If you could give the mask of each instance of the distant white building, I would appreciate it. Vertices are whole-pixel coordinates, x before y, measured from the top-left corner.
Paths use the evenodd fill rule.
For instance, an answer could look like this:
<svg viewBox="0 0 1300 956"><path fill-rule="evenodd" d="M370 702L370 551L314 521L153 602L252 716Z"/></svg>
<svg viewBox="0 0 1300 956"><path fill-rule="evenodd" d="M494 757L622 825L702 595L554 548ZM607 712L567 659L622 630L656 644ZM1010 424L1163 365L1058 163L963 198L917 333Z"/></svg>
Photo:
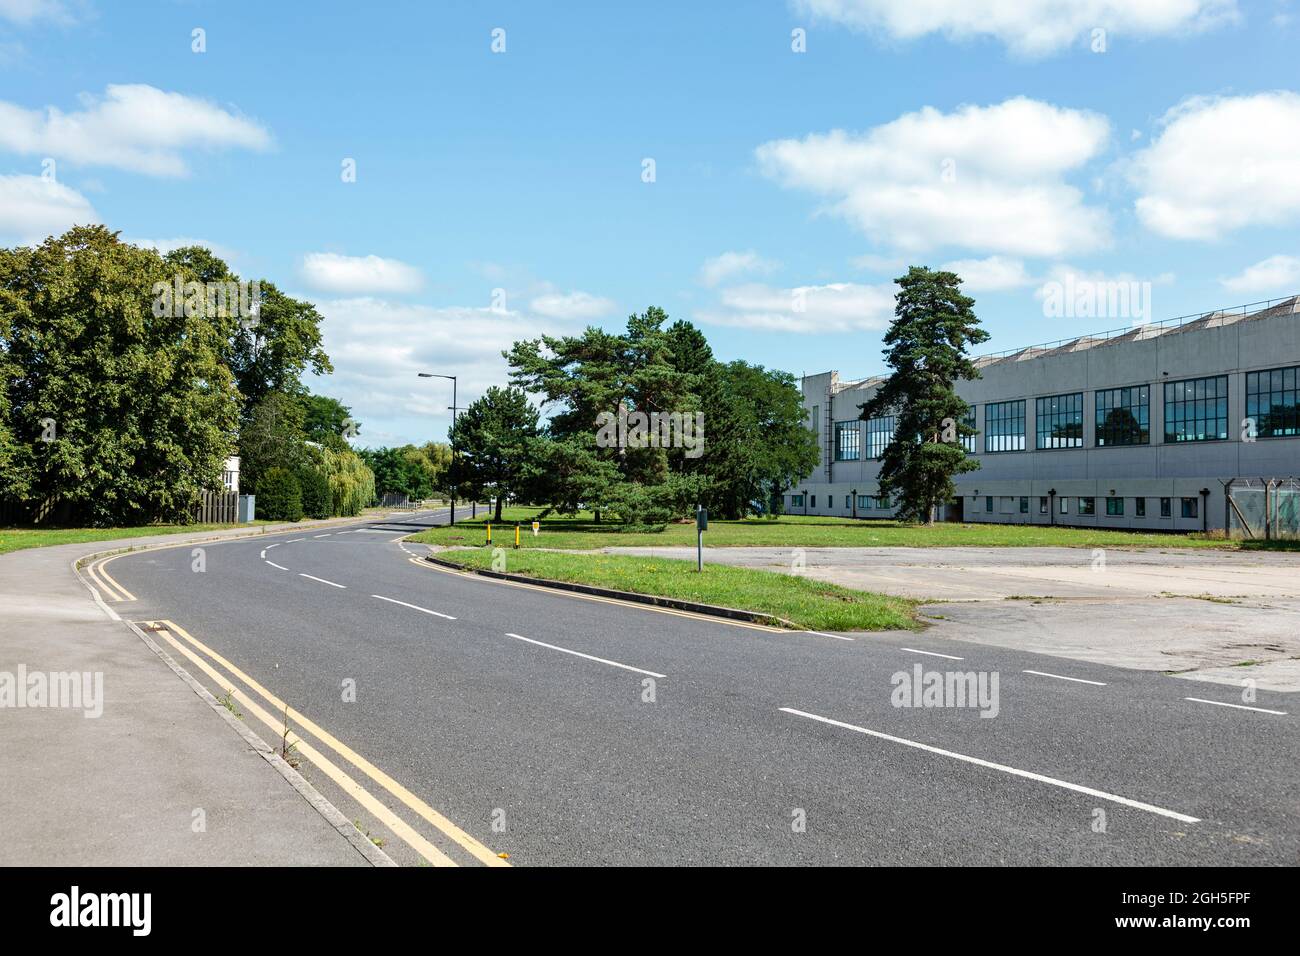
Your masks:
<svg viewBox="0 0 1300 956"><path fill-rule="evenodd" d="M223 470L222 483L224 489L229 492L239 493L239 483L240 459L237 455L226 459Z"/></svg>
<svg viewBox="0 0 1300 956"><path fill-rule="evenodd" d="M1230 479L1300 477L1300 296L1258 308L1245 307L976 358L982 379L959 382L956 391L970 406L969 424L978 432L961 440L981 468L955 477L957 494L943 517L961 521L1189 531L1224 527L1229 519L1224 487ZM894 437L895 419L890 415L862 422L859 411L886 379L882 376L847 382L832 371L803 377L803 401L822 453L817 470L785 495L784 508L792 514L890 518L897 504L881 495L877 479L882 454Z"/></svg>

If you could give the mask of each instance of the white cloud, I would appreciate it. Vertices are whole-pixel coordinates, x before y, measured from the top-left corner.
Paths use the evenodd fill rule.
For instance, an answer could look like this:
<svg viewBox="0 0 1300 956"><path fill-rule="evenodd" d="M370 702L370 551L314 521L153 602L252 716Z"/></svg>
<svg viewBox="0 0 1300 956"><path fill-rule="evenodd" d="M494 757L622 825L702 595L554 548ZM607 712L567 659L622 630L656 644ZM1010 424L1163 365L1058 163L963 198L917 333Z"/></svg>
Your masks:
<svg viewBox="0 0 1300 956"><path fill-rule="evenodd" d="M24 244L38 243L51 235L60 234L73 225L84 225L100 222L99 218L89 201L77 191L56 181L30 175L0 175L0 236Z"/></svg>
<svg viewBox="0 0 1300 956"><path fill-rule="evenodd" d="M299 270L302 280L315 290L342 295L381 294L408 294L419 290L423 284L423 276L417 268L400 261L371 255L358 257L329 253L312 253L304 256Z"/></svg>
<svg viewBox="0 0 1300 956"><path fill-rule="evenodd" d="M706 260L701 268L699 282L708 287L715 287L726 281L744 274L767 273L779 268L779 263L764 259L751 249L743 252L727 251L720 255Z"/></svg>
<svg viewBox="0 0 1300 956"><path fill-rule="evenodd" d="M1294 292L1300 289L1300 256L1282 255L1274 255L1250 266L1237 275L1219 280L1221 284L1230 291L1249 294L1273 291Z"/></svg>
<svg viewBox="0 0 1300 956"><path fill-rule="evenodd" d="M983 259L966 259L949 262L941 266L942 270L956 272L963 280L963 290L967 292L995 292L1020 288L1033 284L1034 280L1027 272L1023 260L998 256L993 256Z"/></svg>
<svg viewBox="0 0 1300 956"><path fill-rule="evenodd" d="M156 176L185 176L188 171L182 152L195 149L243 148L263 151L271 145L271 136L262 126L242 116L204 100L140 84L109 85L103 98L83 96L83 110L66 113L52 106L42 110L31 110L0 100L0 149L27 155L47 156L87 166L108 166Z"/></svg>
<svg viewBox="0 0 1300 956"><path fill-rule="evenodd" d="M721 290L717 305L696 313L695 318L701 322L715 325L784 332L839 332L884 329L893 316L895 288L891 285L863 285L848 283L782 288L754 283Z"/></svg>
<svg viewBox="0 0 1300 956"><path fill-rule="evenodd" d="M799 13L836 22L857 30L877 31L896 39L911 40L936 32L957 40L986 37L1001 41L1018 54L1035 57L1049 54L1092 36L1093 30L1100 28L1115 36L1140 38L1206 30L1237 19L1236 0L1013 0L793 0L792 6Z"/></svg>
<svg viewBox="0 0 1300 956"><path fill-rule="evenodd" d="M60 23L70 22L71 18L64 5L56 0L0 0L0 17L13 22L23 24L44 20Z"/></svg>
<svg viewBox="0 0 1300 956"><path fill-rule="evenodd" d="M323 316L323 345L336 370L334 374L311 384L312 389L338 398L351 407L361 426L360 444L369 445L446 440L452 401L451 382L439 379L419 379L416 373L424 371L458 376L457 402L464 408L491 386L508 384L508 367L500 352L513 342L538 336L538 319L513 311L453 306L441 307L396 302L368 297L325 300L315 304ZM547 331L565 335L577 329L559 322Z"/></svg>
<svg viewBox="0 0 1300 956"><path fill-rule="evenodd" d="M1053 256L1100 247L1108 240L1109 225L1106 211L1085 205L1082 193L1063 178L1097 156L1109 140L1109 122L1102 116L1019 97L988 107L966 105L947 115L929 106L858 135L841 130L766 143L755 150L761 172L786 187L808 190L826 198L826 210L844 217L879 244L910 253L951 245L987 253L1039 256Z"/></svg>
<svg viewBox="0 0 1300 956"><path fill-rule="evenodd" d="M1249 225L1285 225L1300 220L1300 94L1286 90L1238 97L1191 97L1172 109L1161 119L1159 136L1131 160L1129 176L1141 193L1135 204L1138 216L1149 229L1163 236L1181 239L1213 239Z"/></svg>
<svg viewBox="0 0 1300 956"><path fill-rule="evenodd" d="M612 300L580 291L565 293L548 291L532 298L529 303L530 310L538 315L552 319L579 321L588 321L609 316L617 306Z"/></svg>

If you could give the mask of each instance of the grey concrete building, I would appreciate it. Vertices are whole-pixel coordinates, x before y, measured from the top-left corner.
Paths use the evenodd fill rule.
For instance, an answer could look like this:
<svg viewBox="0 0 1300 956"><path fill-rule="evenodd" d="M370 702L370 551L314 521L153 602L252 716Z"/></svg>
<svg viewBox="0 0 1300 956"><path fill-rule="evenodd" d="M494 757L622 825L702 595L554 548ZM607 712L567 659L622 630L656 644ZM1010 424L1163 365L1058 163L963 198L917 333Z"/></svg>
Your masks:
<svg viewBox="0 0 1300 956"><path fill-rule="evenodd" d="M958 384L958 392L971 406L977 435L964 441L981 468L957 478L958 497L948 508L949 519L984 522L1050 524L1167 531L1224 528L1228 509L1224 484L1231 479L1300 477L1300 296L1284 300L1151 324L978 358L982 379ZM834 371L804 377L802 389L811 427L818 432L821 459L815 473L784 497L787 513L878 518L892 516L892 502L879 498L878 460L893 432L893 419L859 421L860 406L872 396L884 378L843 381Z"/></svg>

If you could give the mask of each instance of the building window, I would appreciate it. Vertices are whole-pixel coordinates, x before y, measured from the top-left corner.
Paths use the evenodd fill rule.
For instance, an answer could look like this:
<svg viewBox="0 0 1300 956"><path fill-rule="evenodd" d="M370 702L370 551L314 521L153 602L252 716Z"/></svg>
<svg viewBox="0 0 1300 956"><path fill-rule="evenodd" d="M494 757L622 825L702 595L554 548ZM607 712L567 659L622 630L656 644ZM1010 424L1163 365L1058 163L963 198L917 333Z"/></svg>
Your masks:
<svg viewBox="0 0 1300 956"><path fill-rule="evenodd" d="M872 496L864 495L859 495L857 501L857 507L861 510L867 510L871 508Z"/></svg>
<svg viewBox="0 0 1300 956"><path fill-rule="evenodd" d="M867 459L879 459L883 457L886 447L892 442L895 426L895 419L892 415L887 417L874 418L867 421Z"/></svg>
<svg viewBox="0 0 1300 956"><path fill-rule="evenodd" d="M972 430L970 434L961 436L961 444L964 450L969 454L975 454L977 451L978 432L976 430L976 407L971 405L963 419L963 423Z"/></svg>
<svg viewBox="0 0 1300 956"><path fill-rule="evenodd" d="M1049 514L1049 499L1045 496L1039 496L1039 514Z"/></svg>
<svg viewBox="0 0 1300 956"><path fill-rule="evenodd" d="M1172 514L1171 507L1171 498L1167 497L1160 497L1160 517L1165 518L1170 518Z"/></svg>
<svg viewBox="0 0 1300 956"><path fill-rule="evenodd" d="M1125 512L1124 505L1124 498L1120 497L1106 497L1106 514L1109 516L1123 516Z"/></svg>
<svg viewBox="0 0 1300 956"><path fill-rule="evenodd" d="M1181 500L1181 516L1184 518L1198 518L1198 499L1194 497L1183 497Z"/></svg>
<svg viewBox="0 0 1300 956"><path fill-rule="evenodd" d="M988 513L992 513L994 509L994 501L993 496L985 496L985 511Z"/></svg>
<svg viewBox="0 0 1300 956"><path fill-rule="evenodd" d="M1020 496L1019 509L1020 513L1025 514L1029 514L1029 498L1026 496Z"/></svg>
<svg viewBox="0 0 1300 956"><path fill-rule="evenodd" d="M1146 497L1137 497L1135 500L1135 516L1143 519L1146 515Z"/></svg>
<svg viewBox="0 0 1300 956"><path fill-rule="evenodd" d="M986 404L985 417L985 452L1025 451L1025 400Z"/></svg>
<svg viewBox="0 0 1300 956"><path fill-rule="evenodd" d="M792 508L804 506L804 497L801 493L800 495L790 495L790 505Z"/></svg>
<svg viewBox="0 0 1300 956"><path fill-rule="evenodd" d="M817 500L816 495L812 495L810 499L810 507L816 508L816 502Z"/></svg>
<svg viewBox="0 0 1300 956"><path fill-rule="evenodd" d="M1083 448L1083 396L1081 392L1040 398L1036 402L1036 449Z"/></svg>
<svg viewBox="0 0 1300 956"><path fill-rule="evenodd" d="M845 509L852 509L852 495L845 495Z"/></svg>
<svg viewBox="0 0 1300 956"><path fill-rule="evenodd" d="M1228 380L1226 375L1166 383L1164 389L1165 442L1172 443L1224 440L1228 438Z"/></svg>
<svg viewBox="0 0 1300 956"><path fill-rule="evenodd" d="M1091 497L1080 497L1078 503L1078 515L1095 515L1095 498Z"/></svg>
<svg viewBox="0 0 1300 956"><path fill-rule="evenodd" d="M1300 435L1300 366L1246 373L1246 416L1255 420L1256 437L1288 437Z"/></svg>
<svg viewBox="0 0 1300 956"><path fill-rule="evenodd" d="M887 496L876 496L876 505L879 510L889 510L892 506L891 499Z"/></svg>
<svg viewBox="0 0 1300 956"><path fill-rule="evenodd" d="M855 461L860 459L860 449L861 433L858 421L836 422L835 427L835 461Z"/></svg>
<svg viewBox="0 0 1300 956"><path fill-rule="evenodd" d="M811 414L811 427L815 434L819 434L820 430L819 425L819 406L813 406Z"/></svg>
<svg viewBox="0 0 1300 956"><path fill-rule="evenodd" d="M1068 514L1068 509L1069 501L1068 497L1061 497L1059 500L1059 513L1063 515Z"/></svg>
<svg viewBox="0 0 1300 956"><path fill-rule="evenodd" d="M1150 391L1147 385L1132 387L1100 390L1095 393L1095 444L1099 447L1148 444L1150 440L1149 412L1150 408Z"/></svg>

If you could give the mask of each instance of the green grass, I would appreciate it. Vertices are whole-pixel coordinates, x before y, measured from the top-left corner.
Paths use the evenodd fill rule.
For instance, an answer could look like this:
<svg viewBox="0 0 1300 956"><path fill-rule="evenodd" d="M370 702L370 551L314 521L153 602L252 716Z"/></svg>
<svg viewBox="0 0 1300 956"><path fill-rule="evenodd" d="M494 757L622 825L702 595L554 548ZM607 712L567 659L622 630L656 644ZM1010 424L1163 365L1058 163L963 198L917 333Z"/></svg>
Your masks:
<svg viewBox="0 0 1300 956"><path fill-rule="evenodd" d="M801 628L829 631L914 629L919 626L913 613L917 602L768 571L707 564L703 573L696 572L694 562L643 557L569 554L535 550L507 550L505 571L523 575L681 599L764 613L788 620ZM488 549L443 551L437 557L471 568L489 568L493 555Z"/></svg>
<svg viewBox="0 0 1300 956"><path fill-rule="evenodd" d="M711 520L704 538L706 547L768 546L773 547L1011 547L1056 546L1086 548L1237 548L1240 543L1219 537L1190 534L1149 534L1121 531L1017 525L939 523L929 527L903 524L893 521L786 515L776 520L754 518L735 521ZM540 535L534 539L528 523L544 509L532 507L505 508L503 525L494 527L494 544L513 545L514 522L522 523L521 547L573 550L625 546L695 546L696 536L694 523L672 523L662 529L624 528L614 524L595 524L589 512L571 516L552 515L542 520ZM485 515L460 520L454 528L439 528L414 536L414 541L438 545L483 545Z"/></svg>
<svg viewBox="0 0 1300 956"><path fill-rule="evenodd" d="M210 531L251 526L245 525L210 524L193 524L189 525L159 525L117 528L0 528L0 554L31 548L45 547L66 544L104 541L141 536ZM253 525L267 524L263 521L254 521Z"/></svg>

